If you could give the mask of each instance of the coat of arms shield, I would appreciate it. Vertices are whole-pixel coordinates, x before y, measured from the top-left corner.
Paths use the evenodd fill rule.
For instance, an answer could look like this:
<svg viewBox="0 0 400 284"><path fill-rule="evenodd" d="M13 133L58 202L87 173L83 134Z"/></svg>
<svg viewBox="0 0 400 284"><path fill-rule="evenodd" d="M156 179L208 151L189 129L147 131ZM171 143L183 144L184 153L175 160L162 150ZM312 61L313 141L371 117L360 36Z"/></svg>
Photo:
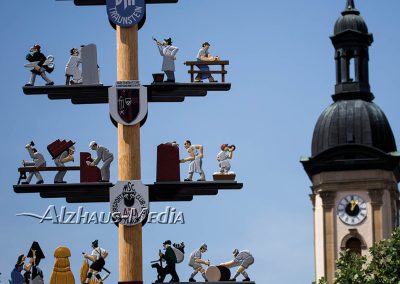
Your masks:
<svg viewBox="0 0 400 284"><path fill-rule="evenodd" d="M146 222L149 211L149 196L148 187L141 182L141 180L129 180L127 181L118 181L114 186L110 188L110 208L114 222L127 226L133 226L137 224Z"/></svg>
<svg viewBox="0 0 400 284"><path fill-rule="evenodd" d="M110 113L113 119L119 123L125 125L133 125L139 123L146 116L147 112L147 89L140 85L139 81L118 81L115 86L109 88L109 103Z"/></svg>

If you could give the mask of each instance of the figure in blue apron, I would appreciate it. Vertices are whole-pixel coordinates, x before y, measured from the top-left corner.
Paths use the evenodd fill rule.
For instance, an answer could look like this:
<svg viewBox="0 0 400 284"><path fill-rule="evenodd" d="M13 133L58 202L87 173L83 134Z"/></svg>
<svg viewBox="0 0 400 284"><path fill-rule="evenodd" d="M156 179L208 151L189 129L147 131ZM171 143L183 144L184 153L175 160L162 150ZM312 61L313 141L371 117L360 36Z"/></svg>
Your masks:
<svg viewBox="0 0 400 284"><path fill-rule="evenodd" d="M197 55L197 61L203 62L204 61L218 61L219 57L218 56L214 57L208 52L210 45L207 41L202 44L202 48L199 51ZM210 83L211 82L218 82L212 77L211 73L203 72L202 73L198 73L198 74L195 78L195 82L203 82L204 79L208 79ZM210 71L210 69L208 65L197 65L197 66L200 70L201 71Z"/></svg>

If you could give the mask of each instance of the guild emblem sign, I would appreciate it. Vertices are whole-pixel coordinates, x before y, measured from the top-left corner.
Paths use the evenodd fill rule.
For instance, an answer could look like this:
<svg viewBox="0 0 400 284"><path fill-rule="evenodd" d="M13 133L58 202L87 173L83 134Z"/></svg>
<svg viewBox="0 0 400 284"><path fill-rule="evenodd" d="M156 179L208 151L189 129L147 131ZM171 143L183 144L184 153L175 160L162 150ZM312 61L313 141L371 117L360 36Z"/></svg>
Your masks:
<svg viewBox="0 0 400 284"><path fill-rule="evenodd" d="M116 85L109 88L109 103L110 113L113 119L119 123L125 125L133 125L138 123L143 120L147 113L147 89L140 85L139 81L117 81Z"/></svg>
<svg viewBox="0 0 400 284"><path fill-rule="evenodd" d="M110 21L116 25L123 27L130 27L138 24L143 17L145 13L146 3L145 5L145 0L107 0L107 13Z"/></svg>
<svg viewBox="0 0 400 284"><path fill-rule="evenodd" d="M110 208L111 212L114 222L127 226L133 226L137 224L141 223L145 221L148 215L149 211L149 198L148 187L143 184L140 180L132 180L128 181L118 181L114 186L110 188Z"/></svg>

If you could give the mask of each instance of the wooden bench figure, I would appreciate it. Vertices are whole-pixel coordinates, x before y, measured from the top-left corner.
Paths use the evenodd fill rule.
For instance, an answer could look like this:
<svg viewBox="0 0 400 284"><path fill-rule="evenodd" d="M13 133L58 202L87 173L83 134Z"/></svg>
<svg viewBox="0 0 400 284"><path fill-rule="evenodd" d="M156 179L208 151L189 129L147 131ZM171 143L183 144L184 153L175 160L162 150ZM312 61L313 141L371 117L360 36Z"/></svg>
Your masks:
<svg viewBox="0 0 400 284"><path fill-rule="evenodd" d="M18 170L19 174L18 185L20 184L21 180L26 180L27 176L26 175L27 172L44 171L80 171L80 183L89 182L97 182L101 180L101 176L100 169L96 166L89 166L86 161L92 162L91 154L87 152L80 152L80 166L53 167L32 167L34 166L26 167L19 167Z"/></svg>
<svg viewBox="0 0 400 284"><path fill-rule="evenodd" d="M227 60L217 60L213 61L188 61L184 62L184 65L189 66L190 66L190 70L188 70L189 75L190 73L191 82L194 82L194 75L197 74L207 73L212 74L221 74L221 82L224 83L225 81L225 74L227 74L227 70L225 69L225 65L229 65L229 61ZM198 70L194 70L194 66L200 66L202 65L217 65L221 66L221 70L212 70L206 71Z"/></svg>

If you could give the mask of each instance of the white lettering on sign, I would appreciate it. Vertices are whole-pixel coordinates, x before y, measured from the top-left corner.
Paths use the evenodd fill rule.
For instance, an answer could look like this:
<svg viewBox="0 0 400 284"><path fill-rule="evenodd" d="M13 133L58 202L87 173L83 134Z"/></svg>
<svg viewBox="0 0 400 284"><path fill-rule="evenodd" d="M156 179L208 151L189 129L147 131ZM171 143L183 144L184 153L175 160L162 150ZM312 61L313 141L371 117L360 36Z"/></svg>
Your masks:
<svg viewBox="0 0 400 284"><path fill-rule="evenodd" d="M119 88L125 88L140 87L140 81L138 80L127 80L125 81L117 81L116 83L116 87Z"/></svg>
<svg viewBox="0 0 400 284"><path fill-rule="evenodd" d="M116 7L114 8L109 8L110 16L114 21L116 24L121 25L132 25L134 21L136 22L141 16L143 11L143 7L141 7L137 6L136 8L135 6L135 11L128 17L121 16L118 12Z"/></svg>
<svg viewBox="0 0 400 284"><path fill-rule="evenodd" d="M135 4L135 0L116 0L116 5L118 6L124 2L124 9L125 9L129 6L134 6Z"/></svg>

